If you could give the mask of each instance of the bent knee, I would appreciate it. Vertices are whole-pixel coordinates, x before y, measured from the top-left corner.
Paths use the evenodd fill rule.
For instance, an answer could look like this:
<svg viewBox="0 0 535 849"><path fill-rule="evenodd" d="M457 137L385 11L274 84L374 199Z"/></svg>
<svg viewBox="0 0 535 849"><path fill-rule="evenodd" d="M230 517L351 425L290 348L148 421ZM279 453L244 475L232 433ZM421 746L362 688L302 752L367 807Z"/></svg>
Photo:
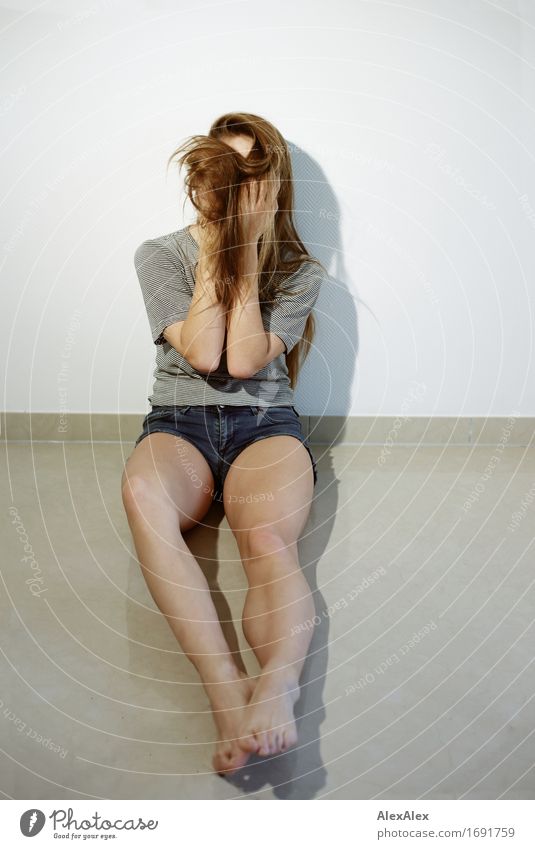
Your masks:
<svg viewBox="0 0 535 849"><path fill-rule="evenodd" d="M142 511L145 506L162 500L165 495L162 489L162 483L153 475L146 475L138 473L134 473L130 475L123 473L122 485L121 490L123 503L127 513L131 512Z"/></svg>
<svg viewBox="0 0 535 849"><path fill-rule="evenodd" d="M284 537L281 531L275 527L267 525L268 526L256 526L241 532L242 538L241 543L244 549L246 556L255 557L267 556L284 553L291 545Z"/></svg>
<svg viewBox="0 0 535 849"><path fill-rule="evenodd" d="M146 520L150 518L150 523L153 528L155 523L171 521L176 528L176 532L181 533L188 530L200 521L210 503L210 497L203 494L203 501L194 498L175 481L171 487L172 491L166 491L165 482L155 473L134 472L129 475L123 474L121 491L123 504L129 521L140 519Z"/></svg>

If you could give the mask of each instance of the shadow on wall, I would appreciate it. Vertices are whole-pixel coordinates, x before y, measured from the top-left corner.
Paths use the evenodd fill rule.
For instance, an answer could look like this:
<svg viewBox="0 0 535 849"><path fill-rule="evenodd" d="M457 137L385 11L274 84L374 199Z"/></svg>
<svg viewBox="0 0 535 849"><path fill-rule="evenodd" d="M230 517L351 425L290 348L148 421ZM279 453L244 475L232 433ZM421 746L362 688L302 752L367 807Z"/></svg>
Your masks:
<svg viewBox="0 0 535 849"><path fill-rule="evenodd" d="M357 314L354 295L349 291L346 282L348 275L344 261L345 252L342 244L340 227L341 217L338 201L320 165L298 146L288 142L291 151L295 193L295 220L298 233L311 254L322 262L329 273L329 280L321 289L314 310L316 321L316 334L311 349L300 374L296 394L297 406L310 415L317 416L328 415L347 416L351 408L351 394L358 351L358 335ZM344 438L342 432L336 440Z"/></svg>

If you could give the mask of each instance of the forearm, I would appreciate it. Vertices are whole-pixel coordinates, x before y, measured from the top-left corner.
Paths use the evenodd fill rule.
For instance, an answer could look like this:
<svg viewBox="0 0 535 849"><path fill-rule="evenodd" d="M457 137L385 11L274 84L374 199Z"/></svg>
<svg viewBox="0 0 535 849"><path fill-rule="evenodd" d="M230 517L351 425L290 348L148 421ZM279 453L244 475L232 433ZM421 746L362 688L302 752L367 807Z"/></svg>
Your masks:
<svg viewBox="0 0 535 849"><path fill-rule="evenodd" d="M225 310L222 304L216 301L214 289L214 283L209 264L205 257L201 252L195 276L196 280L191 304L187 318L181 328L181 354L198 370L204 372L212 371L218 366L224 342L226 327Z"/></svg>
<svg viewBox="0 0 535 849"><path fill-rule="evenodd" d="M227 367L231 375L245 377L257 372L265 360L268 351L269 343L268 335L264 329L258 296L258 261L256 244L251 243L244 248L245 254L245 265L244 272L247 295L241 303L237 303L228 313L226 322L227 334L226 350L227 354Z"/></svg>

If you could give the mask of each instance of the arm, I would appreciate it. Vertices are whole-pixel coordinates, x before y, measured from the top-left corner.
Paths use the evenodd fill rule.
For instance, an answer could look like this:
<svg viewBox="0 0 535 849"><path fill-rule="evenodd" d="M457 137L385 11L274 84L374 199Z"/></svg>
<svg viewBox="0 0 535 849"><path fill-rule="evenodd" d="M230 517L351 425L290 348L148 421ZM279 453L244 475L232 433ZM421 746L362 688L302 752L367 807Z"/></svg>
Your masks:
<svg viewBox="0 0 535 849"><path fill-rule="evenodd" d="M216 307L214 303L213 290L205 253L201 248L193 293L188 285L183 262L165 237L146 239L137 249L134 255L134 262L147 312L154 345L163 345L166 341L191 363L194 369L205 372L217 367L223 346L225 323L222 306Z"/></svg>
<svg viewBox="0 0 535 849"><path fill-rule="evenodd" d="M224 308L215 298L213 280L208 263L201 247L197 268L194 292L188 314L185 320L174 323L165 328L163 332L164 337L198 372L207 373L217 369L220 361L226 329L225 312Z"/></svg>
<svg viewBox="0 0 535 849"><path fill-rule="evenodd" d="M265 330L258 297L258 258L257 243L277 209L276 197L280 187L280 180L270 183L254 181L245 183L241 204L241 212L244 222L244 231L247 241L243 249L245 262L244 271L247 294L243 303L234 305L227 315L227 369L232 376L241 379L246 379L254 375L285 350L285 344L278 336Z"/></svg>
<svg viewBox="0 0 535 849"><path fill-rule="evenodd" d="M240 379L247 379L255 374L285 350L285 346L281 339L273 333L268 333L264 328L258 297L258 263L256 242L252 242L244 248L246 261L245 272L249 285L247 297L243 304L236 304L229 312L227 318L227 368L231 376Z"/></svg>

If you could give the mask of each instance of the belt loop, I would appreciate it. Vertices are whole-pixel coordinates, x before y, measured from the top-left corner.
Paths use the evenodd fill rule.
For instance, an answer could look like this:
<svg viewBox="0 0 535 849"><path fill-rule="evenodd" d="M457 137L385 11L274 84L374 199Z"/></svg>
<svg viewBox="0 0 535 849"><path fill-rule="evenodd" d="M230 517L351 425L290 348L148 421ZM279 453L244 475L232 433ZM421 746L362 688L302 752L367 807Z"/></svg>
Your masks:
<svg viewBox="0 0 535 849"><path fill-rule="evenodd" d="M258 413L258 407L253 405L252 404L249 408L252 415L257 415Z"/></svg>

